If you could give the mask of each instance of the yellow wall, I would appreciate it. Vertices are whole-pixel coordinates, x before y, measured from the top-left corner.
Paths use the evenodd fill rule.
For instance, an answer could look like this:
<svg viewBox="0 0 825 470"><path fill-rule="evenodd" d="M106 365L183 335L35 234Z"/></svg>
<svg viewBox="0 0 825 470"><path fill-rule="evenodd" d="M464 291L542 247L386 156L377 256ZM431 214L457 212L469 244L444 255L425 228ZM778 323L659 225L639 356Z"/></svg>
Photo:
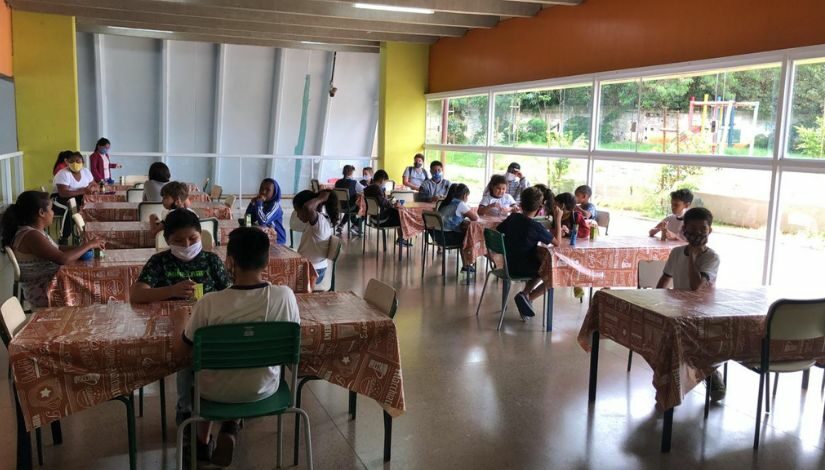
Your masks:
<svg viewBox="0 0 825 470"><path fill-rule="evenodd" d="M426 101L424 95L427 87L429 51L427 45L407 44L392 42L382 43L380 54L379 133L378 139L379 153L382 168L386 170L391 178L400 184L404 168L412 164L414 153L422 152L425 139L425 123Z"/></svg>
<svg viewBox="0 0 825 470"><path fill-rule="evenodd" d="M18 147L24 154L25 188L32 189L41 186L51 187L52 169L57 153L63 149L79 149L79 129L76 60L75 21L73 17L16 11L12 12L13 46L13 62L15 83Z"/></svg>
<svg viewBox="0 0 825 470"><path fill-rule="evenodd" d="M0 2L0 74L8 77L12 77L12 48L11 17L11 10L5 2Z"/></svg>

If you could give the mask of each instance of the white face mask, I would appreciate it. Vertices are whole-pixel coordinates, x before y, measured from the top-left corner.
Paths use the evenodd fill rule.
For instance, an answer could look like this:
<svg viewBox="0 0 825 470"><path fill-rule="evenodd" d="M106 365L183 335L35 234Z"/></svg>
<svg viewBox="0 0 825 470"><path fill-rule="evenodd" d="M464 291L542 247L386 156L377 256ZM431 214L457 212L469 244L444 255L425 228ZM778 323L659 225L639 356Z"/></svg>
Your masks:
<svg viewBox="0 0 825 470"><path fill-rule="evenodd" d="M191 261L193 259L202 251L202 243L200 240L186 247L175 245L170 245L170 249L173 256L185 262Z"/></svg>
<svg viewBox="0 0 825 470"><path fill-rule="evenodd" d="M516 181L517 178L515 174L511 173L507 173L506 177L508 182L511 182Z"/></svg>

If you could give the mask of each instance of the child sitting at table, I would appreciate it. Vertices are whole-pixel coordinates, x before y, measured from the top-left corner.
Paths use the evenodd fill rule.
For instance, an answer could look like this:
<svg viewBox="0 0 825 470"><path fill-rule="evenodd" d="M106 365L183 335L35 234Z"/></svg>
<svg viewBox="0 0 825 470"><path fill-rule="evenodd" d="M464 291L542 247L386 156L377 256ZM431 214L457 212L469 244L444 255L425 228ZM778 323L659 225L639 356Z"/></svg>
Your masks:
<svg viewBox="0 0 825 470"><path fill-rule="evenodd" d="M48 307L47 295L49 284L60 266L78 259L91 249L104 248L105 244L103 240L96 238L74 247L58 246L46 232L53 220L54 214L48 193L36 191L24 191L18 197L15 203L8 206L2 218L2 244L4 248L10 247L15 253L20 269L20 283L24 298L35 308Z"/></svg>
<svg viewBox="0 0 825 470"><path fill-rule="evenodd" d="M203 293L226 289L230 283L222 261L215 253L202 251L200 221L197 214L189 210L177 209L169 213L164 222L163 234L170 248L152 256L143 268L137 280L130 288L130 298L132 303L147 303L168 300L190 299L194 296L196 284L203 284Z"/></svg>
<svg viewBox="0 0 825 470"><path fill-rule="evenodd" d="M684 213L682 230L682 234L688 245L674 248L671 252L666 263L661 277L657 284L657 288L667 288L671 286L675 289L695 291L701 289L712 289L715 284L720 263L720 259L717 253L707 246L708 238L712 231L713 214L707 209L699 207L690 209ZM725 395L725 385L720 373L716 371L711 378L711 389L710 396L715 401L723 399Z"/></svg>
<svg viewBox="0 0 825 470"><path fill-rule="evenodd" d="M241 227L230 232L227 248L226 265L233 278L233 285L224 291L208 293L195 304L184 332L184 341L191 344L198 328L209 326L245 322L282 321L300 323L299 311L295 295L288 287L271 285L263 277L269 258L269 238L263 231L249 227ZM220 403L246 403L259 401L271 396L278 390L280 378L280 367L267 367L252 369L217 371L205 370L199 373L199 387L202 398ZM209 456L211 422L199 423L198 446L200 457L217 465L226 466L231 465L239 428L239 420L222 421L211 456ZM179 394L185 395L188 401L194 378L191 368L178 373L184 378ZM192 411L188 408L180 411L183 418Z"/></svg>
<svg viewBox="0 0 825 470"><path fill-rule="evenodd" d="M693 193L688 189L680 189L670 193L672 214L665 217L662 221L649 231L649 236L654 237L660 232L664 231L667 240L677 240L686 241L682 233L683 217L692 204L694 197Z"/></svg>
<svg viewBox="0 0 825 470"><path fill-rule="evenodd" d="M252 220L253 225L257 225L263 227L268 227L274 229L277 235L277 244L286 244L286 233L283 224L283 210L280 204L281 196L281 190L279 184L273 178L265 178L260 184L258 196L251 201L246 210L245 214L250 215Z"/></svg>
<svg viewBox="0 0 825 470"><path fill-rule="evenodd" d="M432 234L439 241L442 234L447 245L459 245L463 243L464 238L467 226L466 220L473 221L478 221L478 216L475 209L470 208L467 204L470 192L469 188L465 184L460 183L451 185L446 197L439 207L438 212L442 216L444 231L440 234ZM474 266L464 265L461 271L468 272L475 272Z"/></svg>
<svg viewBox="0 0 825 470"><path fill-rule="evenodd" d="M355 166L350 165L344 165L342 172L343 178L336 181L334 187L337 189L346 189L348 193L348 197L349 205L356 213L345 213L336 227L336 233L340 236L344 226L349 222L351 226L351 233L357 236L361 236L362 234L359 226L360 222L357 216L357 206L358 195L363 193L364 187L362 184L354 179Z"/></svg>
<svg viewBox="0 0 825 470"><path fill-rule="evenodd" d="M143 201L148 202L161 202L163 198L161 191L164 186L169 183L171 175L168 166L162 162L155 162L149 167L148 179L144 184Z"/></svg>
<svg viewBox="0 0 825 470"><path fill-rule="evenodd" d="M592 195L592 189L587 185L581 185L575 189L574 194L577 205L575 206L575 210L581 214L585 220L595 219L596 215L596 208L594 204L589 201Z"/></svg>
<svg viewBox="0 0 825 470"><path fill-rule="evenodd" d="M575 210L576 206L576 201L573 195L569 193L561 193L555 197L555 205L561 209L560 225L565 236L569 237L574 226L578 226L577 239L589 239L590 235L590 226L581 212ZM554 227L559 225L554 216Z"/></svg>
<svg viewBox="0 0 825 470"><path fill-rule="evenodd" d="M190 206L189 193L187 185L181 182L174 181L168 183L161 188L162 205L166 211L171 211L179 208L186 209L191 211ZM151 214L149 218L150 222L150 232L152 237L164 229L164 221L155 214Z"/></svg>
<svg viewBox="0 0 825 470"><path fill-rule="evenodd" d="M522 213L512 213L495 229L503 234L507 255L507 261L510 274L517 277L530 278L523 290L514 296L516 304L522 318L535 316L531 302L543 294L542 280L538 272L544 259L548 251L539 247L539 243L550 244L558 246L561 235L560 225L556 225L554 234L549 231L539 222L533 219L541 208L544 201L544 197L540 189L533 187L528 187L521 194ZM561 209L557 207L555 217L561 218Z"/></svg>
<svg viewBox="0 0 825 470"><path fill-rule="evenodd" d="M372 183L365 188L363 194L365 198L374 198L377 202L379 209L378 221L379 226L396 227L400 227L400 216L397 207L397 203L392 203L385 195L384 183L389 180L388 174L383 170L377 170L373 177ZM397 237L397 243L404 244L404 239L402 241L400 231Z"/></svg>
<svg viewBox="0 0 825 470"><path fill-rule="evenodd" d="M451 185L450 181L445 179L443 173L444 169L443 164L439 161L433 161L430 165L431 177L423 182L419 187L419 191L414 200L420 202L435 202L441 198L445 198Z"/></svg>
<svg viewBox="0 0 825 470"><path fill-rule="evenodd" d="M368 166L362 169L362 178L359 182L364 188L372 183L373 175L373 168Z"/></svg>
<svg viewBox="0 0 825 470"><path fill-rule="evenodd" d="M541 208L537 214L537 217L547 217L549 221L551 219L554 212L555 202L555 196L553 192L550 188L543 184L537 184L532 187L539 189L543 196L544 201Z"/></svg>
<svg viewBox="0 0 825 470"><path fill-rule="evenodd" d="M324 279L328 264L327 256L330 237L333 235L333 226L338 222L339 202L335 194L330 191L322 191L318 193L308 190L304 190L295 195L293 199L293 205L298 219L306 225L297 251L312 263L318 275L315 284L320 284ZM320 212L322 207L326 210L326 215Z"/></svg>
<svg viewBox="0 0 825 470"><path fill-rule="evenodd" d="M479 205L478 214L481 216L503 216L508 214L517 208L517 201L507 192L508 186L507 178L503 175L493 175L487 186L486 190Z"/></svg>

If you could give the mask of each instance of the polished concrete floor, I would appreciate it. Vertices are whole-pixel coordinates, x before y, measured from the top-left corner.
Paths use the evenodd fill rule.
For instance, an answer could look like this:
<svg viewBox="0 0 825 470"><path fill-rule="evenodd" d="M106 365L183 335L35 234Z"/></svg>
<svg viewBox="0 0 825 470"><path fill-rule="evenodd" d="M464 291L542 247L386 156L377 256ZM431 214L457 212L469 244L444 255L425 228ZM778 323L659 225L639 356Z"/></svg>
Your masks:
<svg viewBox="0 0 825 470"><path fill-rule="evenodd" d="M822 370L813 371L809 391L800 390L800 373L781 377L774 412L767 417L760 451L752 450L757 377L751 372L731 364L728 398L712 408L708 421L702 421L703 389L697 387L675 411L672 453L660 454L661 413L655 410L650 368L638 358L630 374L626 372L626 350L606 340L602 346L597 403L588 408L587 392L589 356L575 341L587 304L573 298L570 289L559 290L556 295L554 332L545 334L538 318L523 324L512 303L501 332L496 331L499 284L492 282L478 318L474 315L484 276L467 286L450 276L445 287L441 285L440 263L428 268L422 281L419 250L399 264L391 253L376 260L373 247L363 259L360 241L347 246L339 264L337 289L361 292L372 276L396 286L401 304L396 319L399 331L407 414L395 420L391 464L382 462L382 415L378 404L360 396L357 420L347 418L347 391L322 381L312 382L304 394L305 408L311 417L315 463L319 469L404 468L418 469L669 468L825 468L825 437L822 418L823 398L819 391ZM128 468L125 420L121 403L107 403L63 420L64 444L53 447L49 432L45 431L44 469ZM139 469L174 468L175 443L161 441L156 387L148 388L145 416L138 419ZM244 469L275 468L275 419L250 421L242 432L233 468ZM0 419L5 424L0 439L0 468L12 468L15 460L15 421L7 386L0 389ZM285 463L291 463L291 428L285 431ZM174 400L174 379L166 379L170 409ZM5 374L7 355L3 349L0 373ZM170 438L175 430L170 412Z"/></svg>

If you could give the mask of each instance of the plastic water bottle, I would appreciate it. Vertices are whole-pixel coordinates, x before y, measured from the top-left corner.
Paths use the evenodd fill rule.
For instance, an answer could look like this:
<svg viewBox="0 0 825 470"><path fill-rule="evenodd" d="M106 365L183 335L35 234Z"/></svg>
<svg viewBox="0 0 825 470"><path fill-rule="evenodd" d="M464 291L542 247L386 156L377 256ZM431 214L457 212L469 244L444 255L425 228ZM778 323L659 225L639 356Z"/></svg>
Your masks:
<svg viewBox="0 0 825 470"><path fill-rule="evenodd" d="M245 217L244 222L245 220L245 226L247 227L251 227L252 225L252 221L251 214L246 214Z"/></svg>
<svg viewBox="0 0 825 470"><path fill-rule="evenodd" d="M575 246L576 244L578 228L578 224L573 224L570 234L570 246Z"/></svg>

